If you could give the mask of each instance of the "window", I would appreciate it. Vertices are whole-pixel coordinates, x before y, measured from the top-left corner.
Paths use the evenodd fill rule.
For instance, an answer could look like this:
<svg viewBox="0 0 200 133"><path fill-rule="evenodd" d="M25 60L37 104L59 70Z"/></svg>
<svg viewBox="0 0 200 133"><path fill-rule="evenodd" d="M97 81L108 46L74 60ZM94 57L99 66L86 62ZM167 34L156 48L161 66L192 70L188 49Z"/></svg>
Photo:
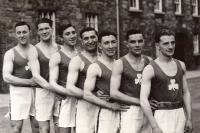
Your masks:
<svg viewBox="0 0 200 133"><path fill-rule="evenodd" d="M195 34L193 37L193 49L194 47L193 54L196 55L194 54L199 54L200 50L199 43L199 34Z"/></svg>
<svg viewBox="0 0 200 133"><path fill-rule="evenodd" d="M98 18L96 14L91 13L87 13L86 16L86 26L89 27L95 28L96 31L98 31Z"/></svg>
<svg viewBox="0 0 200 133"><path fill-rule="evenodd" d="M192 0L192 15L194 16L198 16L198 0Z"/></svg>
<svg viewBox="0 0 200 133"><path fill-rule="evenodd" d="M163 2L162 4L163 0L156 0L156 3L154 11L157 12L162 12L163 10L163 6L162 8Z"/></svg>
<svg viewBox="0 0 200 133"><path fill-rule="evenodd" d="M53 28L52 40L55 41L56 34L56 30L55 19L55 12L50 10L41 10L39 13L39 17L42 18L47 18L52 20L53 22L52 28Z"/></svg>
<svg viewBox="0 0 200 133"><path fill-rule="evenodd" d="M130 10L139 10L139 0L131 0L131 3Z"/></svg>
<svg viewBox="0 0 200 133"><path fill-rule="evenodd" d="M175 8L175 14L181 14L182 12L182 6L181 8L182 4L181 2L183 1L180 0L174 0Z"/></svg>

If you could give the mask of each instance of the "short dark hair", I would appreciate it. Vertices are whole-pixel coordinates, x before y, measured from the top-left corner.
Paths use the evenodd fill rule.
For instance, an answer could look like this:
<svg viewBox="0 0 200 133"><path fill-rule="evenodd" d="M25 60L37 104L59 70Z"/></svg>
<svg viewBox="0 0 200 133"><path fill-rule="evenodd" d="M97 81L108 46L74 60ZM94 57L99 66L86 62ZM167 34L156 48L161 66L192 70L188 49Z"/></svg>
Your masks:
<svg viewBox="0 0 200 133"><path fill-rule="evenodd" d="M168 28L161 28L158 32L158 33L155 38L155 41L158 43L160 41L160 37L166 35L171 36L169 35L175 36L174 32Z"/></svg>
<svg viewBox="0 0 200 133"><path fill-rule="evenodd" d="M15 24L15 30L16 28L16 27L26 25L29 29L30 31L30 26L27 22L23 21L19 22Z"/></svg>
<svg viewBox="0 0 200 133"><path fill-rule="evenodd" d="M80 36L82 40L82 36L84 32L93 31L94 31L97 36L98 36L98 33L94 28L90 27L85 27L87 28L83 28L80 32Z"/></svg>
<svg viewBox="0 0 200 133"><path fill-rule="evenodd" d="M128 40L130 35L137 34L143 34L141 31L141 30L132 29L127 31L125 39Z"/></svg>
<svg viewBox="0 0 200 133"><path fill-rule="evenodd" d="M36 26L38 30L38 25L42 23L48 23L50 26L51 28L53 25L53 21L47 18L43 18L39 19L36 23Z"/></svg>
<svg viewBox="0 0 200 133"><path fill-rule="evenodd" d="M63 25L61 25L58 32L59 36L62 37L64 30L69 29L67 28L72 27L76 30L75 26L74 26L71 24L66 24L68 25L65 24Z"/></svg>
<svg viewBox="0 0 200 133"><path fill-rule="evenodd" d="M101 39L106 36L113 35L117 40L117 34L113 32L109 31L103 31L99 34L98 39L100 43L101 41Z"/></svg>

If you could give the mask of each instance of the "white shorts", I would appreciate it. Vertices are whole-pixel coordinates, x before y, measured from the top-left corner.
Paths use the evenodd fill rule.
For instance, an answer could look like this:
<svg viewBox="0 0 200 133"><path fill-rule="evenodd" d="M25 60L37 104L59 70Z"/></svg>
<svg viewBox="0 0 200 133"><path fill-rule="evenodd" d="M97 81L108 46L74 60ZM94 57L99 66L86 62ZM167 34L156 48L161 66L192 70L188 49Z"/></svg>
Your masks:
<svg viewBox="0 0 200 133"><path fill-rule="evenodd" d="M185 116L183 108L178 108L180 109L166 110L156 110L154 116L157 122L159 127L160 127L163 132L164 133L184 133L184 128L186 119Z"/></svg>
<svg viewBox="0 0 200 133"><path fill-rule="evenodd" d="M32 112L33 101L34 101L33 99L34 95L33 91L33 87L19 87L11 85L10 84L9 90L10 88L10 110L11 120L21 120L29 118L30 112Z"/></svg>
<svg viewBox="0 0 200 133"><path fill-rule="evenodd" d="M62 99L58 98L55 93L55 98L53 112L53 116L58 117L59 117L61 105Z"/></svg>
<svg viewBox="0 0 200 133"><path fill-rule="evenodd" d="M37 121L47 121L51 119L53 114L54 100L55 98L54 93L48 90L41 88L36 88L35 101L35 106L36 112L35 117Z"/></svg>
<svg viewBox="0 0 200 133"><path fill-rule="evenodd" d="M142 128L144 119L144 115L142 110L140 106L136 106L132 105L126 112L121 112L121 129L120 133L141 133Z"/></svg>
<svg viewBox="0 0 200 133"><path fill-rule="evenodd" d="M60 110L58 122L58 126L63 128L74 127L75 127L75 121L76 109L77 99L73 97L68 97L64 100L62 100Z"/></svg>
<svg viewBox="0 0 200 133"><path fill-rule="evenodd" d="M117 133L120 129L120 112L114 111L107 109L101 108L103 109L100 109L98 116L97 126L96 133Z"/></svg>
<svg viewBox="0 0 200 133"><path fill-rule="evenodd" d="M98 110L99 112L99 107L95 105L84 100L78 100L77 106L76 121L76 133L94 133L96 126L97 116Z"/></svg>

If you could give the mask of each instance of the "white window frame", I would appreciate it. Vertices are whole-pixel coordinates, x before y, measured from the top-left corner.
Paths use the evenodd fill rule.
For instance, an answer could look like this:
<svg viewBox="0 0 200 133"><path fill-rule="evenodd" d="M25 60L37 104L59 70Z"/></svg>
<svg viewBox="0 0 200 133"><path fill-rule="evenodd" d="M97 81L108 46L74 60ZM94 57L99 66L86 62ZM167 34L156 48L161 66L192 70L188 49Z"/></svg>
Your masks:
<svg viewBox="0 0 200 133"><path fill-rule="evenodd" d="M45 11L40 11L39 17L42 18L47 18L51 20L52 20L53 24L52 25L53 30L52 37L52 41L56 42L55 41L56 35L56 23L55 25L56 21L56 15L54 11L43 10Z"/></svg>
<svg viewBox="0 0 200 133"><path fill-rule="evenodd" d="M194 16L198 16L198 0L192 0L192 4L191 2L192 6L192 15Z"/></svg>
<svg viewBox="0 0 200 133"><path fill-rule="evenodd" d="M194 50L193 48L193 54L196 55L200 53L199 39L199 34L194 34L193 37L193 46Z"/></svg>
<svg viewBox="0 0 200 133"><path fill-rule="evenodd" d="M90 13L86 13L86 25L87 27L91 27L95 29L97 32L98 30L98 18L97 14Z"/></svg>
<svg viewBox="0 0 200 133"><path fill-rule="evenodd" d="M182 0L174 0L175 8L175 14L182 14Z"/></svg>
<svg viewBox="0 0 200 133"><path fill-rule="evenodd" d="M162 12L163 12L163 0L156 0L156 3L155 7L154 12L159 12L157 13Z"/></svg>
<svg viewBox="0 0 200 133"><path fill-rule="evenodd" d="M129 9L132 10L140 10L139 4L139 0L131 0L131 4ZM134 3L135 3L135 4L134 5Z"/></svg>

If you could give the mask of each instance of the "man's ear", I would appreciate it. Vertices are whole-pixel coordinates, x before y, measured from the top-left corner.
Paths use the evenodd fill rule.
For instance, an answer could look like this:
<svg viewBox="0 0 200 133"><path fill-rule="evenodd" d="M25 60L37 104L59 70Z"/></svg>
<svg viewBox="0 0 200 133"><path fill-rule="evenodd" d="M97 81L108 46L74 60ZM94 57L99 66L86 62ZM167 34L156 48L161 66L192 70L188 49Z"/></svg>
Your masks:
<svg viewBox="0 0 200 133"><path fill-rule="evenodd" d="M124 40L126 41L123 41L124 44L127 48L128 46L128 41Z"/></svg>
<svg viewBox="0 0 200 133"><path fill-rule="evenodd" d="M102 49L102 46L100 42L98 42L98 48L101 52Z"/></svg>

